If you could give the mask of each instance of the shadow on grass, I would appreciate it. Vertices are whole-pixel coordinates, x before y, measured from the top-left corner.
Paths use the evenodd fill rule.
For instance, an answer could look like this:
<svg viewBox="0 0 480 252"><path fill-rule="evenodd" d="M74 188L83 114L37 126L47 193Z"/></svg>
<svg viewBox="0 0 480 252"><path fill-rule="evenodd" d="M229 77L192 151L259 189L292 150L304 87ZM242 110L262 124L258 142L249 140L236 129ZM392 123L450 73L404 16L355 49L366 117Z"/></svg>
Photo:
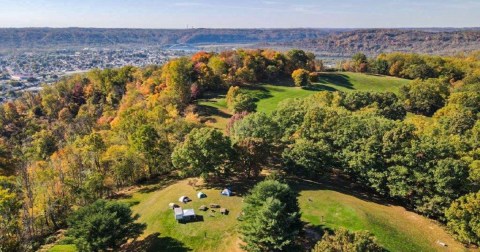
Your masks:
<svg viewBox="0 0 480 252"><path fill-rule="evenodd" d="M254 186L259 182L265 179L263 176L257 176L259 177L246 179L244 178L234 178L227 180L210 181L204 185L203 184L203 188L210 189L222 190L226 188L228 188L232 191L232 195L230 196L237 196L242 197L248 193L250 189Z"/></svg>
<svg viewBox="0 0 480 252"><path fill-rule="evenodd" d="M197 105L197 109L199 116L207 117L205 118L208 120L213 120L215 119L210 117L215 116L216 116L227 119L231 117L231 115L222 111L219 109L218 108L206 105Z"/></svg>
<svg viewBox="0 0 480 252"><path fill-rule="evenodd" d="M328 84L343 87L349 89L355 89L353 85L350 80L350 76L340 73L321 73L319 77L319 81L315 83L320 84Z"/></svg>
<svg viewBox="0 0 480 252"><path fill-rule="evenodd" d="M333 175L315 181L303 178L295 177L297 178L290 178L288 181L291 186L296 190L300 192L304 190L329 190L334 191L348 195L356 197L365 201L373 202L379 204L388 206L393 204L397 205L399 203L392 200L387 199L375 193L374 191L364 187L356 183L340 177L335 175Z"/></svg>
<svg viewBox="0 0 480 252"><path fill-rule="evenodd" d="M177 182L180 178L178 176L169 174L167 175L161 175L157 176L154 178L143 183L144 187L138 190L138 192L143 193L148 193L162 189Z"/></svg>
<svg viewBox="0 0 480 252"><path fill-rule="evenodd" d="M291 77L289 76L287 77L285 77L275 80L268 82L271 83L272 85L279 86L289 87L293 87L295 86L293 81Z"/></svg>
<svg viewBox="0 0 480 252"><path fill-rule="evenodd" d="M149 252L164 251L181 252L192 251L192 249L188 248L185 244L180 241L170 237L160 237L160 233L155 233L148 236L142 240L134 241L123 247L120 251L125 252Z"/></svg>
<svg viewBox="0 0 480 252"><path fill-rule="evenodd" d="M196 214L195 218L194 219L186 220L182 220L177 223L181 224L186 224L198 222L204 222L204 218L203 215Z"/></svg>
<svg viewBox="0 0 480 252"><path fill-rule="evenodd" d="M331 92L338 91L338 90L332 87L320 84L315 84L314 82L314 84L304 87L301 88L305 90L316 91L329 91Z"/></svg>
<svg viewBox="0 0 480 252"><path fill-rule="evenodd" d="M315 225L307 222L303 222L304 227L303 229L303 233L302 240L299 242L303 245L301 247L306 251L310 251L315 245L321 239L325 233L329 233L329 234L333 233L333 230L329 228L322 225Z"/></svg>

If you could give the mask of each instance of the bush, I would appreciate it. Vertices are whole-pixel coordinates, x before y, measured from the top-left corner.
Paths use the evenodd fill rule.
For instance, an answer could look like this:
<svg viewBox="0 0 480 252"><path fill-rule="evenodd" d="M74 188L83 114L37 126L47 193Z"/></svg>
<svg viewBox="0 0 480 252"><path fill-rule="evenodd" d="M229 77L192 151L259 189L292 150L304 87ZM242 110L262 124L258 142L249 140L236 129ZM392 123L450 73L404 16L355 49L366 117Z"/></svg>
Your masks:
<svg viewBox="0 0 480 252"><path fill-rule="evenodd" d="M312 252L332 252L336 251L349 252L355 252L359 251L366 252L374 252L387 251L375 242L376 241L372 234L366 231L351 232L342 228L337 230L334 235L325 234L319 242L315 246Z"/></svg>

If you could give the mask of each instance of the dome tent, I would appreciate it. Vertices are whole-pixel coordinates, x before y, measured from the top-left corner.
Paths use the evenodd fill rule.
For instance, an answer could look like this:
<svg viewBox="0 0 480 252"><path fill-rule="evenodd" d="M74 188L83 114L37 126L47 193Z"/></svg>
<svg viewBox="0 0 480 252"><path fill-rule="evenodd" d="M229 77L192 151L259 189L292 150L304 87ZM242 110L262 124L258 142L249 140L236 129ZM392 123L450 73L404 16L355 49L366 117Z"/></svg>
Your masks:
<svg viewBox="0 0 480 252"><path fill-rule="evenodd" d="M226 188L221 192L222 195L227 196L231 196L232 195L232 191L230 189Z"/></svg>
<svg viewBox="0 0 480 252"><path fill-rule="evenodd" d="M204 198L208 197L207 196L206 194L202 192L198 192L197 195L197 196L199 199Z"/></svg>
<svg viewBox="0 0 480 252"><path fill-rule="evenodd" d="M182 196L179 198L179 202L185 203L190 201L190 199L186 196Z"/></svg>

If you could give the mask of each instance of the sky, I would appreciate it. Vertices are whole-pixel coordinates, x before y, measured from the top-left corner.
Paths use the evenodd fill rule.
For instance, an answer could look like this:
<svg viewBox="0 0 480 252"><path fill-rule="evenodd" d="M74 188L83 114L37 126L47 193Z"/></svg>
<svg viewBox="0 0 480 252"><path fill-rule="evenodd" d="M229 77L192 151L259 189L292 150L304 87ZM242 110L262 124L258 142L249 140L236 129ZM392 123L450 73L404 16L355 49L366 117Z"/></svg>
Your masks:
<svg viewBox="0 0 480 252"><path fill-rule="evenodd" d="M480 27L480 0L297 0L194 0L190 1L143 0L0 0L0 27L93 27L116 28L184 28L188 27L201 28L384 28L407 27Z"/></svg>

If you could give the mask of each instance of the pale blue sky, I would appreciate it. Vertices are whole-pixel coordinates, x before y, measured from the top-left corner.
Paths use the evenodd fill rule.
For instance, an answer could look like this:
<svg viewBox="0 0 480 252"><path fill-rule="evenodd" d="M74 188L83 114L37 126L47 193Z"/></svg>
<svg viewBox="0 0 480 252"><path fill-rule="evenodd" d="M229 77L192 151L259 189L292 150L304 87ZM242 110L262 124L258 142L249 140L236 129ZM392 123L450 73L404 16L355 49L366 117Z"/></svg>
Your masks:
<svg viewBox="0 0 480 252"><path fill-rule="evenodd" d="M295 28L299 27L330 28L411 27L467 27L480 26L480 0L301 0L297 1L287 0L240 0L236 1L222 0L199 0L185 1L147 0L0 0L0 27L108 27L147 28L184 28L188 25L197 28Z"/></svg>

